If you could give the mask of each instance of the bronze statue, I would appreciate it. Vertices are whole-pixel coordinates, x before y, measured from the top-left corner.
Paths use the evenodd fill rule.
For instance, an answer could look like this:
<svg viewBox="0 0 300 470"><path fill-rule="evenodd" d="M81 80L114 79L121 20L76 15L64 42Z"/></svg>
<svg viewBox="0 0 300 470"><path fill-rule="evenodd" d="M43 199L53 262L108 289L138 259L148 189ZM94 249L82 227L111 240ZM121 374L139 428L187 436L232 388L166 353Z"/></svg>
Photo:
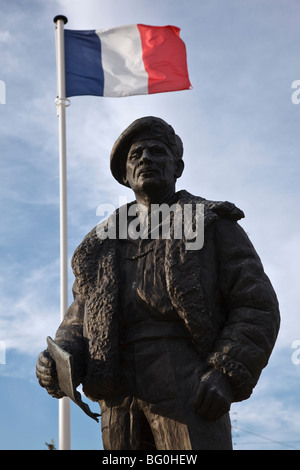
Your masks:
<svg viewBox="0 0 300 470"><path fill-rule="evenodd" d="M149 116L136 120L120 135L111 152L111 171L116 180L134 191L136 201L119 209L110 218L88 234L73 255L72 264L74 275L74 300L57 331L55 343L73 356L75 386L82 383L85 396L100 403L103 445L105 450L143 450L232 449L229 412L231 403L248 399L275 345L280 321L277 298L258 256L244 231L237 223L245 214L232 203L210 201L183 191L176 192L175 185L183 170L183 148L181 140L163 119ZM175 211L170 214L170 236L153 235L153 225L147 224L140 237L132 237L119 222L126 211L126 230L134 216L128 210L133 207L139 217L140 225L152 215L151 208L164 204L181 209L193 207L190 225L196 223L195 215L197 206L204 208L200 221L204 226L204 243L199 247L188 249L186 231L179 237L175 237ZM37 365L38 382L54 397L59 398L64 394L60 388L53 359L47 350L40 354ZM163 215L156 226L161 229L165 221Z"/></svg>

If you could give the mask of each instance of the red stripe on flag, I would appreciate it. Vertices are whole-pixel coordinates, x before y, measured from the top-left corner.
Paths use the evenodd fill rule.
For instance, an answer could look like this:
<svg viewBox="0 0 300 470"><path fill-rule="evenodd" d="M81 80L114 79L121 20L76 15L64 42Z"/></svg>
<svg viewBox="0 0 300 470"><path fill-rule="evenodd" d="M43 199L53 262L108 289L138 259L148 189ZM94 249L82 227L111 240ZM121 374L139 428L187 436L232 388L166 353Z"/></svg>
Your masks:
<svg viewBox="0 0 300 470"><path fill-rule="evenodd" d="M190 89L191 87L188 74L186 52L186 48L184 43L180 37L180 28L173 26L150 26L138 24L142 44L143 58L145 69L149 76L148 83L148 94L163 92Z"/></svg>

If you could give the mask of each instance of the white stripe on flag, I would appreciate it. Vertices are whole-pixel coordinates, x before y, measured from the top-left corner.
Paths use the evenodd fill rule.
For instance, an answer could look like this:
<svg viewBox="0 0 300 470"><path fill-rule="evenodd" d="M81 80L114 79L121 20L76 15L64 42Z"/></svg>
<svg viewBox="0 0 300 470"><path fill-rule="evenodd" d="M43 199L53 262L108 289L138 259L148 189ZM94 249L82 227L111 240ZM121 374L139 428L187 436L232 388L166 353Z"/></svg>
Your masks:
<svg viewBox="0 0 300 470"><path fill-rule="evenodd" d="M126 96L134 94L148 94L148 75L145 69L142 56L142 46L140 34L137 25L127 25L105 30L96 30L96 34L100 37L101 47L102 64L104 75L104 89L103 96Z"/></svg>

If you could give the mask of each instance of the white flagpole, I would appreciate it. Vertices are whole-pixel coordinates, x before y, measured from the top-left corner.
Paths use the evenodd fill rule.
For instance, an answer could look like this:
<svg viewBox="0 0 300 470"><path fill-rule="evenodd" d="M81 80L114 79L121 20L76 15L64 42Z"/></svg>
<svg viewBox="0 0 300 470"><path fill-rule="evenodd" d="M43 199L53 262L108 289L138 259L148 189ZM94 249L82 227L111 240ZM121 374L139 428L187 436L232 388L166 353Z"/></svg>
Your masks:
<svg viewBox="0 0 300 470"><path fill-rule="evenodd" d="M67 231L67 186L66 163L66 107L71 103L66 98L65 73L64 31L64 25L68 21L66 17L62 15L58 15L54 19L56 26L56 40L57 68L58 96L56 102L59 121L59 146L60 190L60 316L62 321L68 306L68 254ZM64 396L59 402L59 450L71 450L70 418L70 398Z"/></svg>

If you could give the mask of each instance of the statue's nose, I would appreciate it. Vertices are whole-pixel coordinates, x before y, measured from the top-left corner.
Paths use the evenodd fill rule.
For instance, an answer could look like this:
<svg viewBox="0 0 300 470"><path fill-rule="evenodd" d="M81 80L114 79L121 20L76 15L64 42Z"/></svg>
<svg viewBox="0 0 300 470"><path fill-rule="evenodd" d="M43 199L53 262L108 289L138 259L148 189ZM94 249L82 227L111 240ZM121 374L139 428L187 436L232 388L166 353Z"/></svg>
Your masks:
<svg viewBox="0 0 300 470"><path fill-rule="evenodd" d="M145 161L149 161L152 160L152 157L151 153L148 148L145 148L143 151L143 152L141 156L141 162Z"/></svg>

